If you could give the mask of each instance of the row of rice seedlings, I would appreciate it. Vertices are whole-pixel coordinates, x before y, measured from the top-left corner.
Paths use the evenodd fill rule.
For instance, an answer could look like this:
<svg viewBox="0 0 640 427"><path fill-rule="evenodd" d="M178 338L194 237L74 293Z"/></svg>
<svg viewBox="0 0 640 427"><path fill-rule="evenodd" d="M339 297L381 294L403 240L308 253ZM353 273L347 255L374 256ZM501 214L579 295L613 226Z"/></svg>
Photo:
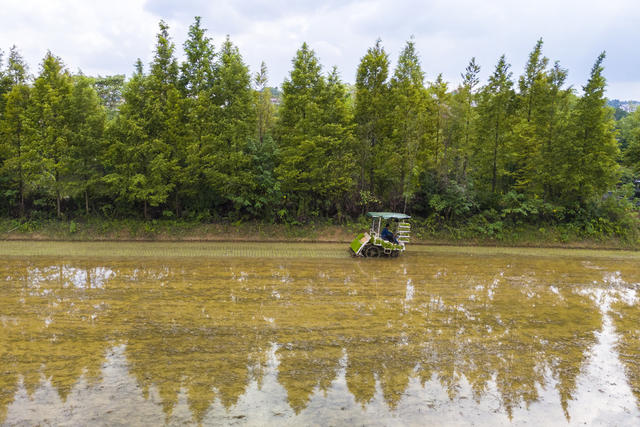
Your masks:
<svg viewBox="0 0 640 427"><path fill-rule="evenodd" d="M281 257L288 258L348 258L347 244L309 243L229 242L70 242L48 241L0 241L0 256L75 256L140 257L244 257L267 258ZM640 251L543 248L477 247L469 246L432 246L410 245L402 257L438 255L517 256L569 257L627 259L640 259Z"/></svg>
<svg viewBox="0 0 640 427"><path fill-rule="evenodd" d="M294 258L343 258L348 257L347 249L343 245L329 244L294 243L241 243L219 242L60 242L6 241L0 243L0 256L61 256L124 257L244 257L267 258L279 257Z"/></svg>
<svg viewBox="0 0 640 427"><path fill-rule="evenodd" d="M407 248L406 254L430 254L481 255L533 256L554 257L599 258L630 259L640 259L640 251L614 250L588 249L558 248L505 247L471 246L454 246L438 245L434 246L422 245L413 245Z"/></svg>

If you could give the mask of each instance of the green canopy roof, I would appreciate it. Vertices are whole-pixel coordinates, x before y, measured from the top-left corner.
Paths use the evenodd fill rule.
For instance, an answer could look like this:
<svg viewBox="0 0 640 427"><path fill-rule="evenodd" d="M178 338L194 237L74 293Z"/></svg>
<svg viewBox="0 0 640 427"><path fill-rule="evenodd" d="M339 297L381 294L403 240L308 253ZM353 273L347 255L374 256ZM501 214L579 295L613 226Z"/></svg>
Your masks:
<svg viewBox="0 0 640 427"><path fill-rule="evenodd" d="M368 211L367 216L375 218L392 219L407 219L411 218L410 216L402 213L388 212L369 212Z"/></svg>

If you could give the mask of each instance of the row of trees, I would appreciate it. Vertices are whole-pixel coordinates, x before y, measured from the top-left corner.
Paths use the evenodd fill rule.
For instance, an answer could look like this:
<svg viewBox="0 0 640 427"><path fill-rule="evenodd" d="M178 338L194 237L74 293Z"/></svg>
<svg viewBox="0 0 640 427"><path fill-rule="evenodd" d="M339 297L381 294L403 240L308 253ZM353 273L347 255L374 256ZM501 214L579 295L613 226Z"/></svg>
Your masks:
<svg viewBox="0 0 640 427"><path fill-rule="evenodd" d="M165 216L257 218L270 220L356 214L377 207L456 220L484 210L521 208L525 203L561 208L579 208L600 200L617 183L619 152L611 109L605 105L604 53L597 58L581 96L566 85L567 71L542 55L543 40L536 42L522 75L515 82L509 65L502 55L485 85L480 86L480 67L473 58L463 74L462 84L452 90L440 75L427 84L413 40L408 41L392 74L389 57L379 39L360 61L354 88L343 83L336 68L324 75L317 56L305 42L295 55L290 75L283 84L278 108L273 102L265 65L252 77L237 48L228 37L217 50L197 17L184 44L185 61L179 64L165 23L161 21L154 54L147 71L139 59L132 77L125 82L124 76L96 77L69 74L60 59L48 52L34 80L15 47L0 70L0 208L5 215L91 214L129 216ZM637 168L640 121L628 127L625 159Z"/></svg>
<svg viewBox="0 0 640 427"><path fill-rule="evenodd" d="M636 177L640 177L640 109L636 109L635 111L629 114L625 114L616 124L618 139L622 155L623 164L627 166Z"/></svg>
<svg viewBox="0 0 640 427"><path fill-rule="evenodd" d="M379 44L368 51L358 70L355 117L359 128L362 157L361 188L369 188L373 194L381 194L380 188L390 189L387 199L402 194L405 206L413 198L423 212L434 210L449 216L465 214L473 201L488 209L505 202L505 198L521 201L532 199L559 206L580 206L600 197L616 184L618 150L615 138L612 111L605 106L603 67L604 53L597 58L581 97L577 97L572 88L564 88L567 72L556 62L552 67L542 53L543 41L539 40L530 54L524 73L514 86L509 64L501 57L485 85L479 88L479 67L473 58L462 75L462 84L452 92L440 76L425 88L419 62L411 40L402 53L393 77L387 82L388 59Z"/></svg>

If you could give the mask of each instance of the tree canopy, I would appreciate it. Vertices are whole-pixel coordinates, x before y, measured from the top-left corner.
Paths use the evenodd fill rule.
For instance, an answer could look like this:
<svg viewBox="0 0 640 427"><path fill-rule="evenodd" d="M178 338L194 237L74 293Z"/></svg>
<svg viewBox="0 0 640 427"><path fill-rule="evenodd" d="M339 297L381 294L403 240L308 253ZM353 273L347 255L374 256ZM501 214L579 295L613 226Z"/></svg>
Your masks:
<svg viewBox="0 0 640 427"><path fill-rule="evenodd" d="M380 39L365 52L356 71L354 87L344 83L336 67L325 69L311 46L304 42L293 57L290 72L280 88L268 86L268 70L264 62L253 75L229 36L214 43L198 16L189 29L181 64L167 24L160 21L151 63L136 62L131 76L88 76L68 72L61 58L48 51L34 77L15 46L0 58L0 216L73 217L83 215L156 218L161 217L252 219L271 221L303 221L319 217L354 217L370 209L396 210L444 221L463 221L473 217L568 221L592 211L631 177L640 177L640 112L629 114L616 121L605 97L604 52L597 59L581 92L566 85L568 71L544 56L542 39L537 40L519 77L502 54L485 83L479 81L480 65L472 57L456 87L439 75L426 75L414 40L409 38L393 67Z"/></svg>

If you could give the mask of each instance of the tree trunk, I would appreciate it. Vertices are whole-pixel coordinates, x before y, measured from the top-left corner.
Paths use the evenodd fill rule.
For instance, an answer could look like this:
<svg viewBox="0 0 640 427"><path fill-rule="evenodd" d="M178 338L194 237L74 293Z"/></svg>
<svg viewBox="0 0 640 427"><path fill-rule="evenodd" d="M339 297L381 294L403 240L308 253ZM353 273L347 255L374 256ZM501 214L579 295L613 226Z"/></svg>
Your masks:
<svg viewBox="0 0 640 427"><path fill-rule="evenodd" d="M176 218L180 218L181 214L180 202L179 199L178 193L176 190L175 197L175 208Z"/></svg>
<svg viewBox="0 0 640 427"><path fill-rule="evenodd" d="M145 201L144 199L144 216L145 220L148 220L147 203L146 199Z"/></svg>
<svg viewBox="0 0 640 427"><path fill-rule="evenodd" d="M24 217L25 208L24 201L24 183L22 163L22 152L21 147L20 133L18 133L18 153L19 163L18 167L19 169L19 180L20 202L20 218Z"/></svg>
<svg viewBox="0 0 640 427"><path fill-rule="evenodd" d="M492 193L496 193L495 192L497 177L497 153L499 137L499 120L496 120L495 138L494 145L493 161L492 186Z"/></svg>
<svg viewBox="0 0 640 427"><path fill-rule="evenodd" d="M88 217L89 213L89 203L88 192L85 188L85 206L86 214Z"/></svg>
<svg viewBox="0 0 640 427"><path fill-rule="evenodd" d="M439 155L440 133L440 119L441 121L440 112L440 105L438 105L438 112L436 124L436 134L435 153L435 157L436 169L439 174L440 172L440 164Z"/></svg>
<svg viewBox="0 0 640 427"><path fill-rule="evenodd" d="M20 218L24 217L25 210L24 195L24 184L21 175L19 184L20 194Z"/></svg>
<svg viewBox="0 0 640 427"><path fill-rule="evenodd" d="M374 165L371 163L375 162L374 151L373 151L376 144L376 138L374 134L370 140L370 144L367 148L369 154L367 164L369 175L369 189L371 194L375 196L374 169Z"/></svg>
<svg viewBox="0 0 640 427"><path fill-rule="evenodd" d="M61 197L59 188L57 189L56 190L57 210L58 219L59 218L61 218ZM59 184L59 174L57 170L56 169L55 176L55 180L56 188Z"/></svg>

